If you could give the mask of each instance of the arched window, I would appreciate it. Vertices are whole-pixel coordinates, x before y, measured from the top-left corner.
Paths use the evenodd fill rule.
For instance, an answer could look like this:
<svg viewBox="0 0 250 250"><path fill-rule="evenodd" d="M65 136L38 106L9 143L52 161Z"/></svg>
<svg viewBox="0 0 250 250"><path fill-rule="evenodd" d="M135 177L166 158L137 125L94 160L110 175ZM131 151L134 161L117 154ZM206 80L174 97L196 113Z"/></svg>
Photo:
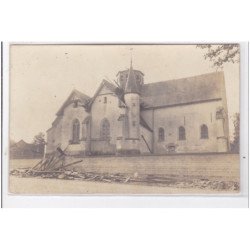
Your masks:
<svg viewBox="0 0 250 250"><path fill-rule="evenodd" d="M86 140L90 133L90 118L89 116L85 118L82 124L82 139L85 140Z"/></svg>
<svg viewBox="0 0 250 250"><path fill-rule="evenodd" d="M179 129L179 140L186 140L186 136L185 129L183 126L180 126Z"/></svg>
<svg viewBox="0 0 250 250"><path fill-rule="evenodd" d="M201 139L208 139L208 128L204 123L202 126L201 124L200 133Z"/></svg>
<svg viewBox="0 0 250 250"><path fill-rule="evenodd" d="M79 143L80 131L80 124L78 119L76 119L73 121L72 132L72 142L75 143Z"/></svg>
<svg viewBox="0 0 250 250"><path fill-rule="evenodd" d="M100 134L101 138L106 139L108 139L110 136L110 124L109 122L106 118L102 120L101 125L101 129Z"/></svg>
<svg viewBox="0 0 250 250"><path fill-rule="evenodd" d="M164 130L161 126L158 131L158 141L161 142L165 140L165 135Z"/></svg>

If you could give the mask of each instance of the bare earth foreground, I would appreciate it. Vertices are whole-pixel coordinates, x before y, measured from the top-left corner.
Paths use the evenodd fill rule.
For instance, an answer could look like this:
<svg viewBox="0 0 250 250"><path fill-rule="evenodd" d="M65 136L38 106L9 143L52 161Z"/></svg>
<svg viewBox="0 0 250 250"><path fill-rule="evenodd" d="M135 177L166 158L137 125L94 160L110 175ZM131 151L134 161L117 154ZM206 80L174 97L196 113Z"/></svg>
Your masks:
<svg viewBox="0 0 250 250"><path fill-rule="evenodd" d="M75 180L58 179L52 178L30 177L23 178L16 176L10 176L9 181L9 191L11 194L42 195L67 195L71 194L75 195L79 194L84 195L92 194L93 195L101 194L134 195L144 194L154 195L177 194L230 194L239 192L239 156L226 154L225 155L191 156L181 156L147 157L133 157L127 158L106 157L102 158L86 159L81 167L79 165L77 170L81 169L88 170L93 163L93 167L99 174L100 170L99 162L110 167L113 163L116 167L114 171L120 172L122 163L126 161L131 170L131 175L135 169L140 176L140 171L145 171L145 167L150 161L155 163L153 167L155 169L159 168L161 174L172 176L177 170L177 174L185 171L185 182L182 175L170 184L162 185L155 185L144 183L108 183L97 181ZM18 159L14 160L10 160L10 170L18 168L25 168L34 166L39 160L37 159ZM136 167L132 166L132 162L136 162ZM106 166L103 171L110 171ZM143 169L139 167L143 165ZM193 175L197 172L197 176ZM160 159L159 163L157 159Z"/></svg>

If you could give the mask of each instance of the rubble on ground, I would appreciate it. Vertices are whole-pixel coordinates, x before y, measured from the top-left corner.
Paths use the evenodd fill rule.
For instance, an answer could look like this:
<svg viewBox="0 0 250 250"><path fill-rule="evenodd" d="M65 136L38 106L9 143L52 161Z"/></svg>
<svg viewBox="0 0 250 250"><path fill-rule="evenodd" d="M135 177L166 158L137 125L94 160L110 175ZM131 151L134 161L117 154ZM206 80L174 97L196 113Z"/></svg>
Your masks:
<svg viewBox="0 0 250 250"><path fill-rule="evenodd" d="M85 172L80 172L73 170L67 168L81 162L83 160L76 160L70 163L66 163L66 157L68 157L63 150L58 150L46 159L39 161L34 167L25 169L15 169L10 172L10 174L15 176L22 177L28 177L51 178L63 180L77 180L90 181L111 183L136 184L148 185L157 186L166 186L176 188L195 188L202 189L225 190L232 190L239 191L239 183L233 181L211 180L200 178L188 176L158 175L149 175L145 174L143 175L136 172L132 174L124 173L107 173Z"/></svg>

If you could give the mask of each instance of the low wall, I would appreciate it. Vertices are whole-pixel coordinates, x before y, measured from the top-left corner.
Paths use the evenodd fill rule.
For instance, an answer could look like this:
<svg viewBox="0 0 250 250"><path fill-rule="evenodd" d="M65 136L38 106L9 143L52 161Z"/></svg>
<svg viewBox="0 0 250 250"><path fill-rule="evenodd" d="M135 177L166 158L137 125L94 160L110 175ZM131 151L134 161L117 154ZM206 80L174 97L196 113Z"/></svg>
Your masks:
<svg viewBox="0 0 250 250"><path fill-rule="evenodd" d="M111 156L109 157L89 157L83 158L83 162L77 165L72 166L73 169L80 172L115 173L125 173L133 175L134 173L150 175L150 174L159 175L197 176L204 178L210 177L235 181L239 181L239 175L240 163L238 154L204 154L190 155L184 154L186 155L176 155L154 156L142 156L120 157ZM71 159L71 163L77 159Z"/></svg>

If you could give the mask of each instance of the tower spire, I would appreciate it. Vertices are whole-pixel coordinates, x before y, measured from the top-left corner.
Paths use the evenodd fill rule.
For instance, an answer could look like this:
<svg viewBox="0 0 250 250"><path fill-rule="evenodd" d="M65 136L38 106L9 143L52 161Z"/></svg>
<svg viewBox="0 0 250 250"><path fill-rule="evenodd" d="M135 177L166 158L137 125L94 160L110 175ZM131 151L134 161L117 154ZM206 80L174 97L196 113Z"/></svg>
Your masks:
<svg viewBox="0 0 250 250"><path fill-rule="evenodd" d="M130 69L128 71L128 76L125 88L125 93L139 93L139 87L136 81L136 79L135 72L134 72L132 64L133 64L132 57L132 48L130 48L131 54Z"/></svg>
<svg viewBox="0 0 250 250"><path fill-rule="evenodd" d="M132 62L133 64L132 59L133 59L132 56L132 52L133 48L130 48L130 58L131 56L130 62L130 66L132 69Z"/></svg>

